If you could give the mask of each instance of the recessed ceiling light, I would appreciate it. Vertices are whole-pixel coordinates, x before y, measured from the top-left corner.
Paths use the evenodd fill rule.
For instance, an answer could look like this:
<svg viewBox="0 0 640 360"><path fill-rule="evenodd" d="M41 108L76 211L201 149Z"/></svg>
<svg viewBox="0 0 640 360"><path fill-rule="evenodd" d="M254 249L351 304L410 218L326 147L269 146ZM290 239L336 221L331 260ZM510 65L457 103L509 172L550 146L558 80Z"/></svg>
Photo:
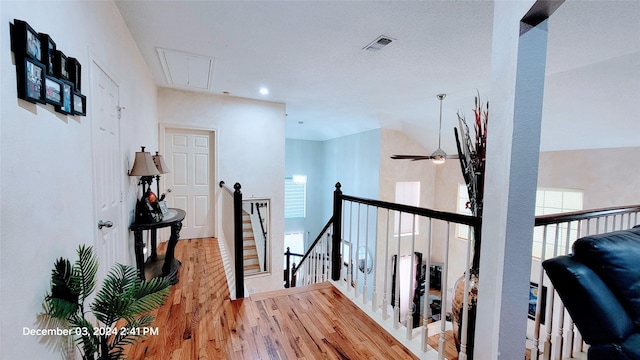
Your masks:
<svg viewBox="0 0 640 360"><path fill-rule="evenodd" d="M260 88L259 93L262 95L267 95L269 94L269 90L265 87L261 87L263 88Z"/></svg>

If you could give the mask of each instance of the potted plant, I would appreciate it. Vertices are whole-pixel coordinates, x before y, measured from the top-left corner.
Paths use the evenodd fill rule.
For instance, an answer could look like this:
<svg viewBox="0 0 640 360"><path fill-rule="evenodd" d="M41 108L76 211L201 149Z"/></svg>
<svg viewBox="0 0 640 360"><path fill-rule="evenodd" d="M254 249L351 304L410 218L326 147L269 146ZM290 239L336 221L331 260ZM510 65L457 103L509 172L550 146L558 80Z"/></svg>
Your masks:
<svg viewBox="0 0 640 360"><path fill-rule="evenodd" d="M130 344L147 335L155 318L150 313L164 303L168 295L170 283L166 278L156 278L146 281L140 279L135 267L119 264L115 264L105 278L102 286L88 307L85 303L96 288L96 277L98 262L92 247L81 246L77 250L78 258L73 265L69 260L62 258L55 261L51 276L51 290L46 294L43 304L44 311L41 320L49 324L56 324L58 331L74 340L81 353L84 360L109 360L122 359L126 344Z"/></svg>

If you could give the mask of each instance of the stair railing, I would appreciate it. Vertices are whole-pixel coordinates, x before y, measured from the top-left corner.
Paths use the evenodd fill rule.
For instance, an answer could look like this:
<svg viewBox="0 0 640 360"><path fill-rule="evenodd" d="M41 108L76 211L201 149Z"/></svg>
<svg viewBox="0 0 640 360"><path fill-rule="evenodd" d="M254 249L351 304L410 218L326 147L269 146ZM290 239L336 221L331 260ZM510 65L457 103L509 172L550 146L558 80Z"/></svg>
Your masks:
<svg viewBox="0 0 640 360"><path fill-rule="evenodd" d="M628 229L640 224L640 205L613 207L540 216L535 217L535 232L542 232L542 248L539 262L536 256L532 270L531 279L537 279L537 291L535 313L532 308L529 315L534 323L533 338L528 340L532 342L531 359L556 359L573 358L575 352L584 352L584 344L579 333L548 278L540 264L546 259L569 254L572 248L573 242L581 237ZM540 339L543 333L545 338Z"/></svg>
<svg viewBox="0 0 640 360"><path fill-rule="evenodd" d="M290 253L288 248L285 254L287 263L285 271L290 275L285 280L285 287L293 287L312 284L329 280L329 275L332 268L331 247L331 231L334 226L333 218L331 218L324 227L305 253L301 255L301 259L296 267L296 264L290 265L290 256L300 256L299 254Z"/></svg>
<svg viewBox="0 0 640 360"><path fill-rule="evenodd" d="M225 190L222 194L222 225L226 247L232 250L233 267L234 271L236 299L244 298L244 279L242 221L242 199L241 184L235 183L233 189L226 185L224 181L220 181L219 187Z"/></svg>
<svg viewBox="0 0 640 360"><path fill-rule="evenodd" d="M284 271L284 288L296 287L296 274L295 276L296 268L296 264L294 261L292 264L291 259L293 257L297 257L302 258L305 254L292 253L290 250L290 247L287 247L287 251L284 254L286 263Z"/></svg>

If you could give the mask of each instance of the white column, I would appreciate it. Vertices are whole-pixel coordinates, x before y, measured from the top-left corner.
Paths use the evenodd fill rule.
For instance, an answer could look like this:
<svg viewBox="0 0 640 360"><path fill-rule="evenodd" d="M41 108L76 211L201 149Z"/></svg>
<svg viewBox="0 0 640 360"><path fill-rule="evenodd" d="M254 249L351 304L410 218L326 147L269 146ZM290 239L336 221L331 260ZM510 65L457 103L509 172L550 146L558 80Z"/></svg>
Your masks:
<svg viewBox="0 0 640 360"><path fill-rule="evenodd" d="M474 359L524 359L526 335L528 292L531 263L531 253L537 179L547 39L546 21L538 26L520 34L520 20L536 1L496 1L494 7L494 22L492 52L492 78L489 113L485 193L479 287L478 309Z"/></svg>

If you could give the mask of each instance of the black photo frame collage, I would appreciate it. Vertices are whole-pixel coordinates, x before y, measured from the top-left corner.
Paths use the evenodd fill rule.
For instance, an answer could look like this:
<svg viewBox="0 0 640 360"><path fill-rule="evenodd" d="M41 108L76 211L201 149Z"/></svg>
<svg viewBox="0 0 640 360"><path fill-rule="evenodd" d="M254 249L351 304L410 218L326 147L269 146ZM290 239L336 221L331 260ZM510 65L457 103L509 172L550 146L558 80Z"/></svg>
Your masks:
<svg viewBox="0 0 640 360"><path fill-rule="evenodd" d="M60 50L56 49L56 44L48 34L36 32L27 22L15 19L13 24L10 24L11 38L11 49L15 56L17 76L17 90L19 98L32 103L52 104L56 111L63 114L86 116L86 96L81 93L81 64L76 58L68 57Z"/></svg>

